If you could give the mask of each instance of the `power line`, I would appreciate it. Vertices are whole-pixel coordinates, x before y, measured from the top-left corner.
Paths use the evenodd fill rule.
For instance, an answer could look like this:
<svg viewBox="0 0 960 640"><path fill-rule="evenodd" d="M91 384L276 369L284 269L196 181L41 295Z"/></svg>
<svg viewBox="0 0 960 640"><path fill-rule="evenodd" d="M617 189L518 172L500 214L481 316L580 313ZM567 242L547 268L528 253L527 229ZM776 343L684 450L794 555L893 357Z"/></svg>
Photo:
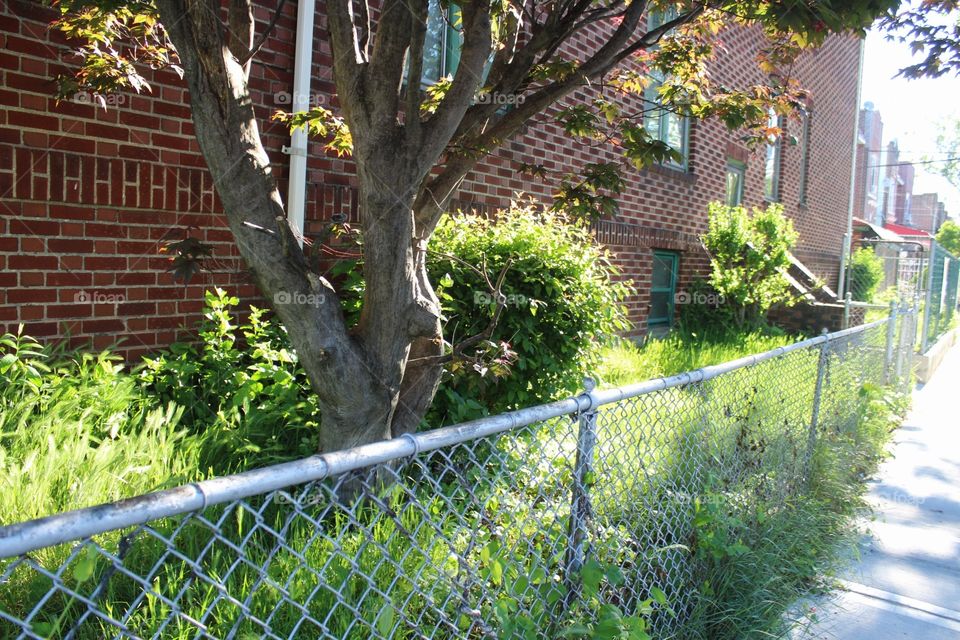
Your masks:
<svg viewBox="0 0 960 640"><path fill-rule="evenodd" d="M921 161L902 161L888 164L872 165L866 165L866 168L876 168L891 167L909 165L918 165L927 164L944 163L958 161L960 161L960 156L942 159Z"/></svg>

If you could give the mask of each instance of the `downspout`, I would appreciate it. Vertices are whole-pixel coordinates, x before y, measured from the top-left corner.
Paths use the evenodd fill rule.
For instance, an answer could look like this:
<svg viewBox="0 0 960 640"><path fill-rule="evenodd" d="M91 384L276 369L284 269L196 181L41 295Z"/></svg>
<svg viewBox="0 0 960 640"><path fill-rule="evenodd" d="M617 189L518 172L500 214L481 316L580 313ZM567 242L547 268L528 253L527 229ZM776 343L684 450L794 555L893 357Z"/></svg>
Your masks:
<svg viewBox="0 0 960 640"><path fill-rule="evenodd" d="M311 102L311 72L313 53L313 42L315 7L315 0L298 0L297 25L295 48L293 93L290 103L293 112L309 110ZM283 147L283 152L290 155L287 206L287 218L296 235L301 246L303 245L307 157L307 134L304 126L292 131L290 145Z"/></svg>
<svg viewBox="0 0 960 640"><path fill-rule="evenodd" d="M855 103L851 168L848 203L847 222L841 250L841 260L837 293L841 298L845 299L846 273L850 252L850 247L852 239L852 225L855 201L857 153L859 141L859 115L861 107L862 77L864 58L865 37L858 40L858 65L856 83L856 99Z"/></svg>

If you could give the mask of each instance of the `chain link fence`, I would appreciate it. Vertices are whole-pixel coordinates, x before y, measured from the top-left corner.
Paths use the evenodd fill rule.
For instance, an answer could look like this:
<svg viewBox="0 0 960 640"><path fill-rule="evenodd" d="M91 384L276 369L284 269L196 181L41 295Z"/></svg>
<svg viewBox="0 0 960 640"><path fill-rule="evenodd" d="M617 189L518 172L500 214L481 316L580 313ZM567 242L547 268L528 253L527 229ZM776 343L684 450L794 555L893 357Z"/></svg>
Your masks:
<svg viewBox="0 0 960 640"><path fill-rule="evenodd" d="M935 241L930 241L930 247L915 241L894 242L863 239L852 253L846 268L845 289L846 316L848 325L869 321L887 314L891 303L913 306L919 309L924 319L918 325L918 332L915 338L918 350L923 353L933 341L948 329L956 312L960 282L960 260L947 251Z"/></svg>
<svg viewBox="0 0 960 640"><path fill-rule="evenodd" d="M697 606L703 580L698 521L712 494L748 511L761 501L782 506L804 489L816 440L856 431L864 410L863 387L888 384L907 389L914 316L896 311L891 318L701 370L610 390L589 389L578 397L463 424L176 488L115 503L0 528L0 636L7 638L325 638L557 638L569 622L615 607L626 616L643 613L658 638L678 637Z"/></svg>
<svg viewBox="0 0 960 640"><path fill-rule="evenodd" d="M923 303L923 318L921 330L921 353L926 352L928 346L951 327L951 323L956 312L960 282L960 260L934 241L930 254L930 266L925 274L927 278Z"/></svg>

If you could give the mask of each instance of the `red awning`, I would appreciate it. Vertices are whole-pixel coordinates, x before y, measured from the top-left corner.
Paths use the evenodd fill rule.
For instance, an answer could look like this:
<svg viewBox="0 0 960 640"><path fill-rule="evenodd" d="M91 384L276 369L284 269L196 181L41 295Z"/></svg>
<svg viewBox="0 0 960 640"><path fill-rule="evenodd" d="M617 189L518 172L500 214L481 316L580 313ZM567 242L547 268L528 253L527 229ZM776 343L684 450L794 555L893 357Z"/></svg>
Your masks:
<svg viewBox="0 0 960 640"><path fill-rule="evenodd" d="M932 238L933 236L928 232L908 226L892 223L885 223L883 227L894 232L901 236Z"/></svg>

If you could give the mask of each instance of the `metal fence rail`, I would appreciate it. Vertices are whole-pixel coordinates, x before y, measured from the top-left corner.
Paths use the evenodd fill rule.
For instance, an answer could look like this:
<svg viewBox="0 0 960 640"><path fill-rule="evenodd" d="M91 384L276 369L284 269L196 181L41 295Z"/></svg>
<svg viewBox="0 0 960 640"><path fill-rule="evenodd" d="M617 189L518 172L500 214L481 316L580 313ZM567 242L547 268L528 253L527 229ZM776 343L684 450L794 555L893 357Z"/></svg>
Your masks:
<svg viewBox="0 0 960 640"><path fill-rule="evenodd" d="M677 634L695 607L702 579L695 550L697 515L718 492L747 507L759 500L781 505L803 489L816 439L856 429L863 407L859 390L865 385L907 385L914 316L904 311L887 319L712 367L616 389L590 389L575 398L449 427L0 528L0 636L18 638L407 638L556 637L569 619L607 603L628 614L653 606L651 621L660 638Z"/></svg>

